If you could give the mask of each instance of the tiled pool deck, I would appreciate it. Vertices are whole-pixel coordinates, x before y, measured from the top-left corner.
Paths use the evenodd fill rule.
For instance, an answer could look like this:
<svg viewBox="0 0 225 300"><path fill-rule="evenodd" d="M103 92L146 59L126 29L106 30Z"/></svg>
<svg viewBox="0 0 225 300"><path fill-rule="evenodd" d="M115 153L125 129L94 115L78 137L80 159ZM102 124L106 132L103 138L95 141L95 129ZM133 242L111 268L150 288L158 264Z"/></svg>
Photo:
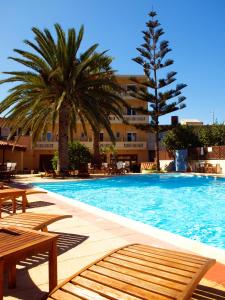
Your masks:
<svg viewBox="0 0 225 300"><path fill-rule="evenodd" d="M73 205L49 193L45 194L33 195L28 198L31 205L29 211L48 213L71 214L72 218L62 220L49 226L49 231L53 231L60 234L58 245L59 249L58 264L58 278L59 282L71 275L86 265L114 248L131 243L144 243L156 246L173 249L176 248L182 251L191 250L197 254L202 254L202 249L187 247L182 243L180 246L167 242L165 238L160 236L157 239L154 233L151 237L151 232L146 233L142 233L138 230L132 229L128 224L115 221L115 219L111 220L100 215L87 210L78 204ZM17 274L17 289L9 289L5 286L4 299L41 299L45 294L48 289L48 265L45 254L25 261L19 267ZM220 289L225 289L225 265L217 261L215 266L209 271L201 282ZM221 257L218 261L225 262L225 251L220 251L216 258ZM214 251L208 251L206 255L210 257L215 257Z"/></svg>

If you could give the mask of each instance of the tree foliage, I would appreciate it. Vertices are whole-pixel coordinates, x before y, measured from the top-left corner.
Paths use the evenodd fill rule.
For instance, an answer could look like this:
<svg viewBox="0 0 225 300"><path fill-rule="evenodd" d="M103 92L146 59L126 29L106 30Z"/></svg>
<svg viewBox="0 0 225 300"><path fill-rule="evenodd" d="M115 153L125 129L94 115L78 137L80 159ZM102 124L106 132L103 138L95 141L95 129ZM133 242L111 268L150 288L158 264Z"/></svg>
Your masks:
<svg viewBox="0 0 225 300"><path fill-rule="evenodd" d="M224 146L225 144L225 125L221 124L212 124L214 125L201 126L199 129L198 136L199 134L199 141L202 147L203 146Z"/></svg>
<svg viewBox="0 0 225 300"><path fill-rule="evenodd" d="M165 145L166 149L170 151L182 149L186 149L190 147L196 147L200 145L198 135L194 128L195 127L178 125L168 132L163 139L163 144Z"/></svg>
<svg viewBox="0 0 225 300"><path fill-rule="evenodd" d="M69 143L69 155L70 169L74 170L79 168L81 164L86 164L90 162L91 162L92 156L89 149L84 145L78 141L74 142Z"/></svg>
<svg viewBox="0 0 225 300"><path fill-rule="evenodd" d="M106 129L112 139L114 138L109 119L107 114L111 113L121 118L122 116L122 105L126 103L119 96L121 89L115 79L114 73L110 67L111 59L104 52L100 53L95 52L99 44L95 44L82 53L80 53L80 48L83 37L84 29L82 25L78 33L72 28L68 30L67 35L63 30L59 24L55 24L56 35L55 39L47 28L42 31L37 28L32 29L35 41L25 40L25 44L29 47L30 51L15 49L14 50L19 57L9 57L26 68L22 71L3 72L9 76L7 79L1 80L0 84L9 83L15 84L9 91L9 95L2 101L0 108L0 113L6 112L5 116L8 117L9 122L13 119L14 131L18 128L22 128L21 135L31 130L33 141L36 141L49 130L51 124L53 132L57 124L59 145L58 150L59 154L58 171L67 170L69 161L68 146L69 136L76 127L77 120L79 120L83 126L86 132L85 125L88 122L92 128L99 128L100 126Z"/></svg>
<svg viewBox="0 0 225 300"><path fill-rule="evenodd" d="M92 156L89 149L84 145L78 141L72 141L74 142L70 142L68 146L69 152L69 169L72 170L77 170L79 169L81 164L86 164L90 162L92 158ZM57 168L58 154L56 151L52 160L52 165L54 170L58 169Z"/></svg>
<svg viewBox="0 0 225 300"><path fill-rule="evenodd" d="M173 88L167 89L167 87L175 81L176 72L171 71L164 77L160 77L163 69L173 64L173 60L169 59L166 59L166 55L172 50L169 47L169 42L164 40L159 41L164 32L159 23L155 18L157 14L153 10L149 14L150 19L146 24L146 30L142 31L144 42L141 46L137 48L139 56L133 59L137 63L143 68L146 79L141 82L136 78L132 78L133 82L137 83L138 87L133 90L131 94L134 97L148 103L148 109L146 110L141 107L136 111L149 115L151 118L150 126L146 126L145 130L153 130L155 134L156 154L157 171L160 169L159 160L159 119L160 117L185 107L184 101L185 97L181 95L181 90L187 85L183 84L178 84Z"/></svg>

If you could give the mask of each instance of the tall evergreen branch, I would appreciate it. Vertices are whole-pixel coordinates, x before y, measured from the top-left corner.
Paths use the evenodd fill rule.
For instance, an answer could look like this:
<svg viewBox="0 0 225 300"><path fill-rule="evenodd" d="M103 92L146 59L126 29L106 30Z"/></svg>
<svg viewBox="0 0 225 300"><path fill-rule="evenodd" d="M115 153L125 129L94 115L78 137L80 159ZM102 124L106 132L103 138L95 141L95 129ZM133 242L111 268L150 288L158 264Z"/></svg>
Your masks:
<svg viewBox="0 0 225 300"><path fill-rule="evenodd" d="M159 78L159 71L173 64L173 60L169 59L166 59L167 54L172 50L169 47L169 42L165 40L160 40L164 33L163 29L160 27L160 23L155 18L157 15L155 11L152 11L148 14L150 18L146 25L146 29L142 31L144 42L137 50L140 54L132 60L142 66L144 74L146 75L146 80L140 84L134 76L130 79L137 84L139 87L131 91L132 96L142 101L149 103L148 112L144 111L152 118L150 124L141 127L137 125L140 129L145 130L150 132L154 132L155 136L156 164L158 172L160 170L159 153L159 133L163 130L159 123L159 117L184 108L185 106L184 102L186 98L180 94L182 89L186 87L186 84L177 84L175 88L165 90L166 87L175 82L177 73L174 71L169 72L164 78ZM141 108L137 108L137 111L144 112Z"/></svg>

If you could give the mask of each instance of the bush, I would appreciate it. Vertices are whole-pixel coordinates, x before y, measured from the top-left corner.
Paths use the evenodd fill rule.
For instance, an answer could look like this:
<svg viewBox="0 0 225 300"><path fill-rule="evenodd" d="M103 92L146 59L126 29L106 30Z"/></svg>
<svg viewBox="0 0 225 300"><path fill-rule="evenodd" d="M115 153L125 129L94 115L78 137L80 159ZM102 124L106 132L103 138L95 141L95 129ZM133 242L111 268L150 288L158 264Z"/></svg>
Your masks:
<svg viewBox="0 0 225 300"><path fill-rule="evenodd" d="M167 133L163 140L163 142L167 150L171 151L175 150L186 149L190 147L195 147L199 146L199 140L198 136L193 127L189 126L183 126L179 125L171 130Z"/></svg>
<svg viewBox="0 0 225 300"><path fill-rule="evenodd" d="M225 125L221 124L212 124L214 125L201 126L199 130L199 139L202 147L203 146L221 146L225 145Z"/></svg>
<svg viewBox="0 0 225 300"><path fill-rule="evenodd" d="M70 142L69 145L69 168L72 170L76 170L80 169L81 165L86 164L90 162L92 157L90 152L88 148L79 142L77 141L75 142ZM58 152L55 152L54 156L52 160L52 165L54 170L58 169L57 168L58 156Z"/></svg>
<svg viewBox="0 0 225 300"><path fill-rule="evenodd" d="M53 170L57 170L58 157L58 153L57 150L54 154L54 156L51 161L53 169Z"/></svg>
<svg viewBox="0 0 225 300"><path fill-rule="evenodd" d="M92 156L89 149L78 141L74 142L69 143L69 155L70 165L70 169L75 170L75 169L79 169L81 164L86 164L90 162L92 158Z"/></svg>

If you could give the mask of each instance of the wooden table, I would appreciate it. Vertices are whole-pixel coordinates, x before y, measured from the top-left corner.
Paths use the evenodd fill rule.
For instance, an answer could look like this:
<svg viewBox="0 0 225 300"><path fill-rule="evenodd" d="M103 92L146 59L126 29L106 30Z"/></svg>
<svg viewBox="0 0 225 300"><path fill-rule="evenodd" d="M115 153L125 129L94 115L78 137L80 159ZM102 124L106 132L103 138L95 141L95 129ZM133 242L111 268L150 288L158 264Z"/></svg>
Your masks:
<svg viewBox="0 0 225 300"><path fill-rule="evenodd" d="M135 244L118 249L91 264L74 275L65 281L50 294L48 299L84 299L82 295L88 295L87 299L117 299L130 300L145 299L156 300L181 299L179 300L191 299L192 294L200 280L206 272L215 262L215 260L187 253L185 253L143 245Z"/></svg>
<svg viewBox="0 0 225 300"><path fill-rule="evenodd" d="M49 255L49 292L57 285L57 246L56 244L58 235L54 234L44 233L22 228L12 227L0 227L0 300L4 299L3 298L3 286L4 272L7 268L9 271L9 287L14 288L16 285L16 265L19 261L24 259L28 257L39 253L48 251Z"/></svg>
<svg viewBox="0 0 225 300"><path fill-rule="evenodd" d="M26 190L14 188L9 188L5 189L0 189L0 217L1 219L2 203L9 200L13 201L12 202L12 208L14 214L16 211L16 205L17 203L16 198L21 197L22 197L22 211L25 212L27 203Z"/></svg>

